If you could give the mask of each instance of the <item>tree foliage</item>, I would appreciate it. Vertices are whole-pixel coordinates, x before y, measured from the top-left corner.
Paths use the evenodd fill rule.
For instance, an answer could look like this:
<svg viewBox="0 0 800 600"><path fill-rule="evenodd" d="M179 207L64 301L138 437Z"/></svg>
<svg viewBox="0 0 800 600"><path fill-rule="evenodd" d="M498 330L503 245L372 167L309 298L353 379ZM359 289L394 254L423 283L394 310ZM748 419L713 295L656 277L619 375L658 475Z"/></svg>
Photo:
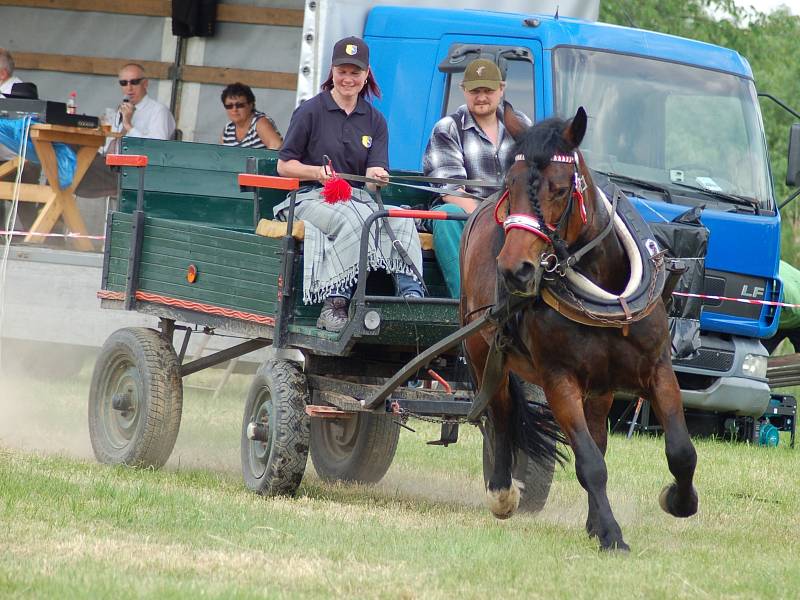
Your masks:
<svg viewBox="0 0 800 600"><path fill-rule="evenodd" d="M734 49L747 59L751 66L758 91L775 96L800 113L800 16L791 16L785 8L767 14L751 8L740 8L731 0L601 0L600 21L667 33L703 41ZM767 98L761 98L761 105L770 156L776 196L779 202L793 191L785 186L789 126L799 120ZM797 225L800 221L800 198L783 209L783 257L797 265L800 260L800 235Z"/></svg>

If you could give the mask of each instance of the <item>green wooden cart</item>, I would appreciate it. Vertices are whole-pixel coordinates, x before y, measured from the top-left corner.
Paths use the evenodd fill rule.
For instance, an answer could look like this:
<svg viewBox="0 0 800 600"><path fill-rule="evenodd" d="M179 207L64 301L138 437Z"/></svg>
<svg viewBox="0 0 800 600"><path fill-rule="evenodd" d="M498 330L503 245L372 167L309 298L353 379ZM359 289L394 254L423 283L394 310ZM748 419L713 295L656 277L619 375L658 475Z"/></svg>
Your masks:
<svg viewBox="0 0 800 600"><path fill-rule="evenodd" d="M394 456L401 427L410 416L441 421L441 438L430 443L446 446L457 441L458 429L473 404L469 371L460 355L458 303L449 297L431 251L424 251L424 276L429 296L420 300L391 296L391 279L375 274L359 278L347 327L340 334L323 331L314 326L321 307L302 305L302 242L291 235L293 217L277 239L255 234L260 219L272 219L272 207L284 200L290 185L276 177L277 152L192 143L124 138L121 151L119 210L108 215L101 291L102 308L137 311L158 318L158 329L128 328L112 333L103 348L94 369L89 402L90 439L97 459L104 463L159 467L166 462L174 446L181 420L182 377L269 345L272 357L259 367L246 400L241 432L241 460L246 487L262 494L294 494L301 482L309 452L317 473L325 480L376 482L387 472ZM544 504L552 477L554 463L536 464L520 454L514 476L526 483L521 507L536 510ZM191 334L213 335L218 331L243 338L237 346L188 362L183 359ZM387 205L415 205L429 200L428 192L391 186L383 194ZM539 388L529 388L530 402L543 403ZM491 472L492 456L484 451L484 473ZM420 387L405 385L410 378Z"/></svg>

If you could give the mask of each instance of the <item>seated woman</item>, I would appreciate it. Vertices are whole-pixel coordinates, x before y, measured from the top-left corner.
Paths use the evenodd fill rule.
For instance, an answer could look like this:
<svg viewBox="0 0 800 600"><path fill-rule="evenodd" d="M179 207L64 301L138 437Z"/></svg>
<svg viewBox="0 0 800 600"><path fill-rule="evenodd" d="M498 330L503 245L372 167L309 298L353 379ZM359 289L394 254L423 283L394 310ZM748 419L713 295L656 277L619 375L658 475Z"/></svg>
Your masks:
<svg viewBox="0 0 800 600"><path fill-rule="evenodd" d="M256 110L255 105L255 97L250 87L241 83L234 83L229 85L222 91L221 98L224 107L230 120L224 127L220 141L222 145L255 148L262 148L277 149L281 147L282 138L273 120L264 113Z"/></svg>
<svg viewBox="0 0 800 600"><path fill-rule="evenodd" d="M339 202L326 201L322 187L333 175L323 157L330 157L330 166L337 171L388 181L388 130L384 116L366 100L371 94L379 97L380 91L369 67L369 49L363 40L349 36L334 45L331 70L319 94L300 105L292 116L284 144L280 151L277 169L280 175L316 183L297 193L295 217L307 223L304 251L304 303L325 302L316 327L335 332L341 331L347 323L349 302L358 274L359 247L363 222L378 206L366 189L353 187L350 198ZM415 274L422 273L422 254L413 219L378 220L373 228L368 251L368 269L384 269L394 276L397 294L407 297L422 297L423 289ZM394 247L387 231L387 223L406 252L411 264L407 264ZM288 205L288 201L274 208L276 217L282 216Z"/></svg>

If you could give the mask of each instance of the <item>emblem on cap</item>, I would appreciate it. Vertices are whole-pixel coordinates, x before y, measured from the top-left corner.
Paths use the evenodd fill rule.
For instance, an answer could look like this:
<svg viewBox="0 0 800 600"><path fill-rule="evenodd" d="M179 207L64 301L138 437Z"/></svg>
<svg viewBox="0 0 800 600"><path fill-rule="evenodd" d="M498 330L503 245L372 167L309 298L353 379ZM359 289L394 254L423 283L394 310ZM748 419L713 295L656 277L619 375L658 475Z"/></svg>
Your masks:
<svg viewBox="0 0 800 600"><path fill-rule="evenodd" d="M372 137L367 135L365 135L361 137L361 141L362 145L366 148L371 148L372 144Z"/></svg>
<svg viewBox="0 0 800 600"><path fill-rule="evenodd" d="M476 73L478 76L482 76L485 69L485 66L481 65L476 68Z"/></svg>
<svg viewBox="0 0 800 600"><path fill-rule="evenodd" d="M347 44L345 48L346 55L347 54L351 56L356 55L358 51L358 46L354 44Z"/></svg>

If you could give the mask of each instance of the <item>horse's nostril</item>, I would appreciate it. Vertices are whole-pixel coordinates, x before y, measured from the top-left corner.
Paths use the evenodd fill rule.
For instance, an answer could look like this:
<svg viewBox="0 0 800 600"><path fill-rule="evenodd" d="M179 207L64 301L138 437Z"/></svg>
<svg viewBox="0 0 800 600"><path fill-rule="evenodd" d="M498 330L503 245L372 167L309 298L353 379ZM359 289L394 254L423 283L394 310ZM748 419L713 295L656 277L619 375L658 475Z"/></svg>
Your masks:
<svg viewBox="0 0 800 600"><path fill-rule="evenodd" d="M508 269L503 273L504 279L509 288L521 291L526 291L533 279L535 272L535 267L533 263L528 261L524 261L514 270Z"/></svg>

